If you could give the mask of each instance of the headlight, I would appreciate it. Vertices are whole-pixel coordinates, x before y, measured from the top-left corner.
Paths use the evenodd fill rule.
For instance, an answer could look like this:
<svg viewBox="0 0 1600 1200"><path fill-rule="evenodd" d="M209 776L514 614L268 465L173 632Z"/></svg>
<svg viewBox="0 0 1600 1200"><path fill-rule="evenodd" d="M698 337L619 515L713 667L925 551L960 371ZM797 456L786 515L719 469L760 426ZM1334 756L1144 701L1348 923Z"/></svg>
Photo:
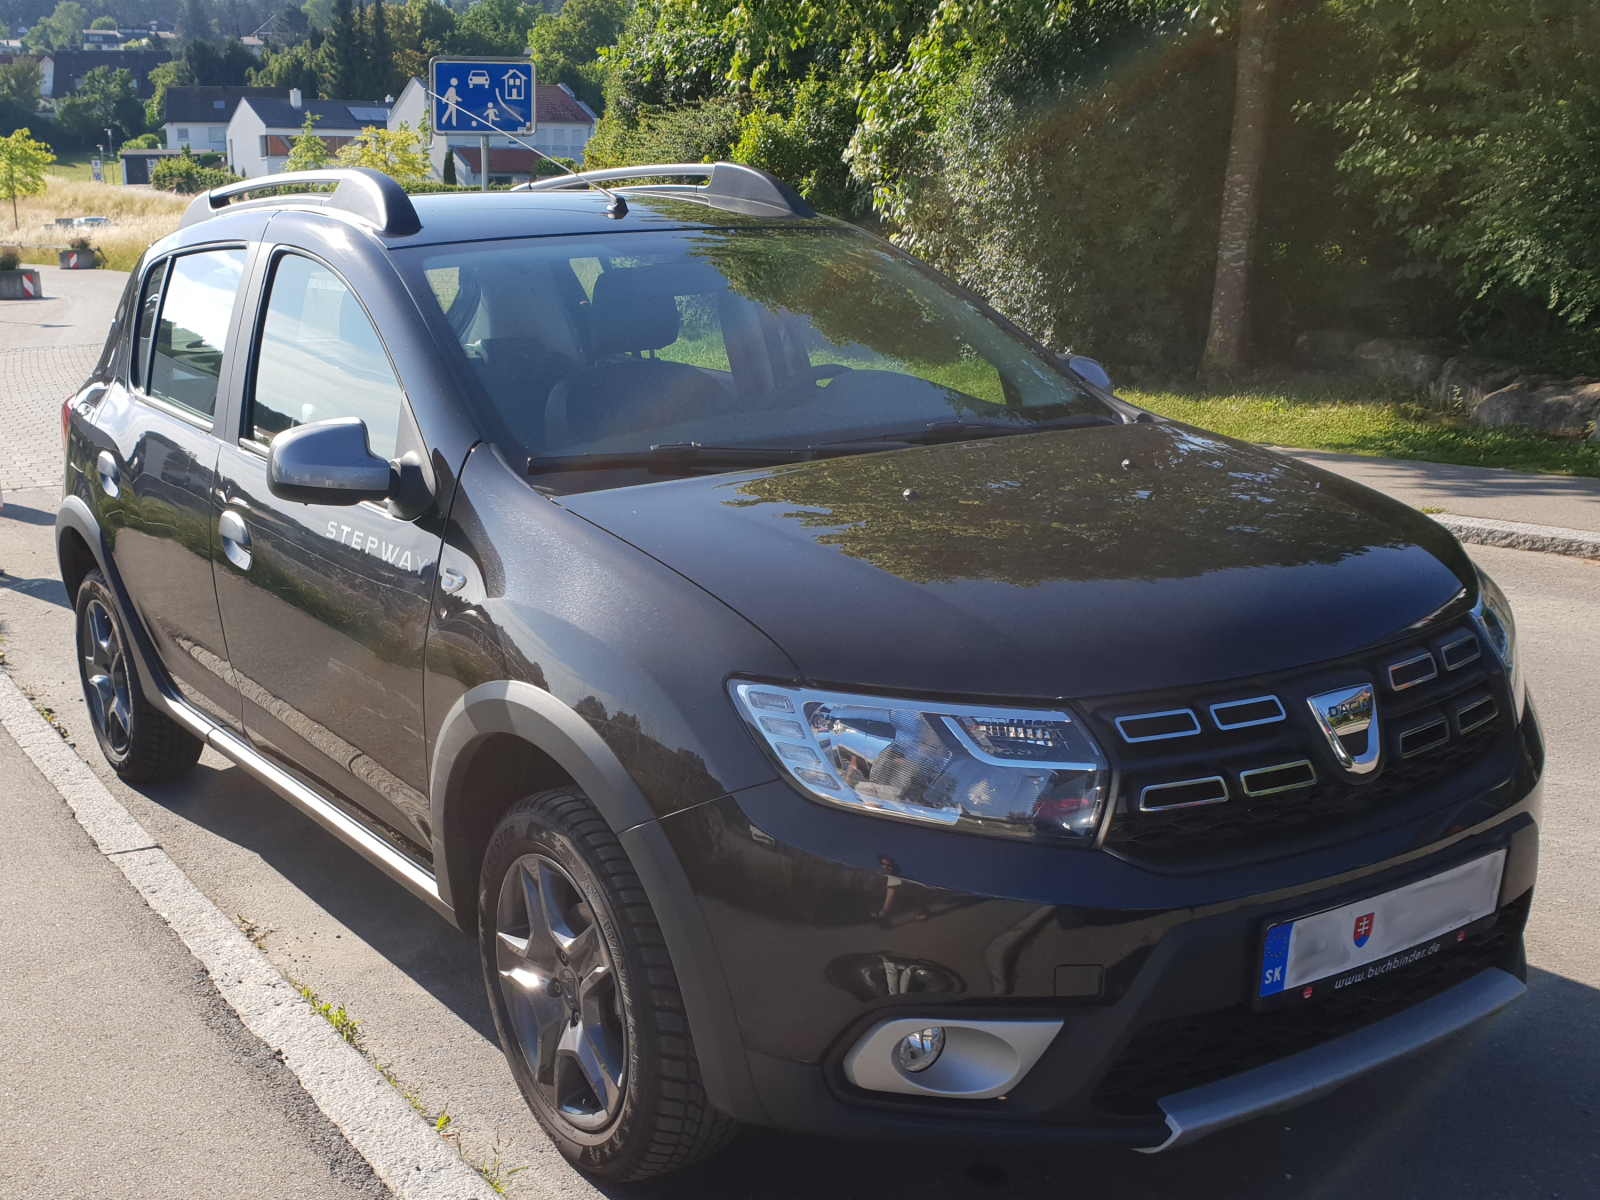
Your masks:
<svg viewBox="0 0 1600 1200"><path fill-rule="evenodd" d="M1474 609L1474 615L1486 634L1491 646L1502 663L1509 678L1519 720L1524 706L1524 695L1517 651L1517 639L1515 623L1510 604L1503 592L1487 573L1477 567L1480 590L1479 600Z"/></svg>
<svg viewBox="0 0 1600 1200"><path fill-rule="evenodd" d="M998 835L1077 840L1092 839L1105 799L1109 771L1103 754L1082 724L1066 712L915 702L737 681L730 685L735 704L791 780L814 799L863 812Z"/></svg>

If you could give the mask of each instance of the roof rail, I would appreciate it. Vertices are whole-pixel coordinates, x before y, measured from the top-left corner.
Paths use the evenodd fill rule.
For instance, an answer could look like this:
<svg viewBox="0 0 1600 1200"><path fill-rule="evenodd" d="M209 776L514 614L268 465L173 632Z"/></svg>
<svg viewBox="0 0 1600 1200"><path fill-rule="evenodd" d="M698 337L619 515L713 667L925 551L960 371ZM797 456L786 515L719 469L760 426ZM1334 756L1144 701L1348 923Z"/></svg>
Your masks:
<svg viewBox="0 0 1600 1200"><path fill-rule="evenodd" d="M722 209L756 215L802 217L813 217L817 214L791 187L779 179L759 169L727 162L694 164L646 165L610 168L547 178L519 186L516 191L553 191L616 180L703 177L707 181L699 186L679 184L639 185L629 190L681 196Z"/></svg>
<svg viewBox="0 0 1600 1200"><path fill-rule="evenodd" d="M333 192L296 198L347 211L374 226L384 235L398 237L414 234L423 227L409 197L393 178L371 168L342 168L284 173L245 180L213 189L197 197L188 207L180 223L180 229L207 219L228 207L233 198L256 192L288 187L335 184Z"/></svg>

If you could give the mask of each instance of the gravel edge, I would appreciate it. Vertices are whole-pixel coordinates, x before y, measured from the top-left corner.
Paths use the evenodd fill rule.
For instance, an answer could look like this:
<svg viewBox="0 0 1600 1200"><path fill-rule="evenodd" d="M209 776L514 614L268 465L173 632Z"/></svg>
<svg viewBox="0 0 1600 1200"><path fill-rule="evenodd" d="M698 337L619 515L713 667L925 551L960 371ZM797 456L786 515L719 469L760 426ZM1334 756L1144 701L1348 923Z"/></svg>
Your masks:
<svg viewBox="0 0 1600 1200"><path fill-rule="evenodd" d="M340 1037L219 908L202 893L33 706L7 672L0 669L0 723L61 796L105 856L110 857L154 911L170 925L208 973L214 986L247 1028L269 1046L293 1072L318 1108L332 1121L388 1188L404 1200L492 1200L495 1194L484 1179L442 1141L406 1100Z"/></svg>

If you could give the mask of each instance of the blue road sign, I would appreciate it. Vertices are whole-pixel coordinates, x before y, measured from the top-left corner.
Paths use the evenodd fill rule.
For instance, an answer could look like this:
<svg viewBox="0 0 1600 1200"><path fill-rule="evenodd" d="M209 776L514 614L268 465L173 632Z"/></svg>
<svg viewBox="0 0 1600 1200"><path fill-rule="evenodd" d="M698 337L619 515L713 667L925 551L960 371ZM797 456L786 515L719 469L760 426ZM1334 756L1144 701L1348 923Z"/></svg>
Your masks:
<svg viewBox="0 0 1600 1200"><path fill-rule="evenodd" d="M529 59L457 58L434 58L430 64L431 90L433 94L433 129L438 134L502 132L520 134L532 133L535 126L535 72Z"/></svg>

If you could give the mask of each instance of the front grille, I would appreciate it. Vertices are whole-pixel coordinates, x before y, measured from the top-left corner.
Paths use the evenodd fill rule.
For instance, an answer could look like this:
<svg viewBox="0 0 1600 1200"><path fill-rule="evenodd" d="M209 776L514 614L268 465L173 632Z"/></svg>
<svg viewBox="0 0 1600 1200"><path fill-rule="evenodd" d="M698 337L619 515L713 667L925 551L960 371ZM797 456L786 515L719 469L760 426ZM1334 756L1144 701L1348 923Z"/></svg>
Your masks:
<svg viewBox="0 0 1600 1200"><path fill-rule="evenodd" d="M1320 844L1445 803L1473 798L1508 776L1515 759L1505 678L1492 654L1477 654L1478 638L1464 622L1431 637L1416 636L1337 661L1278 675L1145 696L1090 702L1090 717L1116 761L1119 782L1105 846L1118 855L1159 869L1203 869L1273 856ZM1379 770L1362 777L1343 771L1306 701L1308 697L1366 681L1374 685L1382 749ZM1185 733L1175 731L1179 713Z"/></svg>
<svg viewBox="0 0 1600 1200"><path fill-rule="evenodd" d="M1507 946L1524 925L1532 892L1502 908L1490 924L1469 936L1463 944L1400 971L1305 1004L1259 1012L1244 1004L1230 1009L1154 1023L1140 1030L1098 1085L1092 1103L1101 1112L1121 1116L1146 1116L1158 1113L1158 1099L1256 1068L1341 1037L1439 994L1483 970L1504 963Z"/></svg>

